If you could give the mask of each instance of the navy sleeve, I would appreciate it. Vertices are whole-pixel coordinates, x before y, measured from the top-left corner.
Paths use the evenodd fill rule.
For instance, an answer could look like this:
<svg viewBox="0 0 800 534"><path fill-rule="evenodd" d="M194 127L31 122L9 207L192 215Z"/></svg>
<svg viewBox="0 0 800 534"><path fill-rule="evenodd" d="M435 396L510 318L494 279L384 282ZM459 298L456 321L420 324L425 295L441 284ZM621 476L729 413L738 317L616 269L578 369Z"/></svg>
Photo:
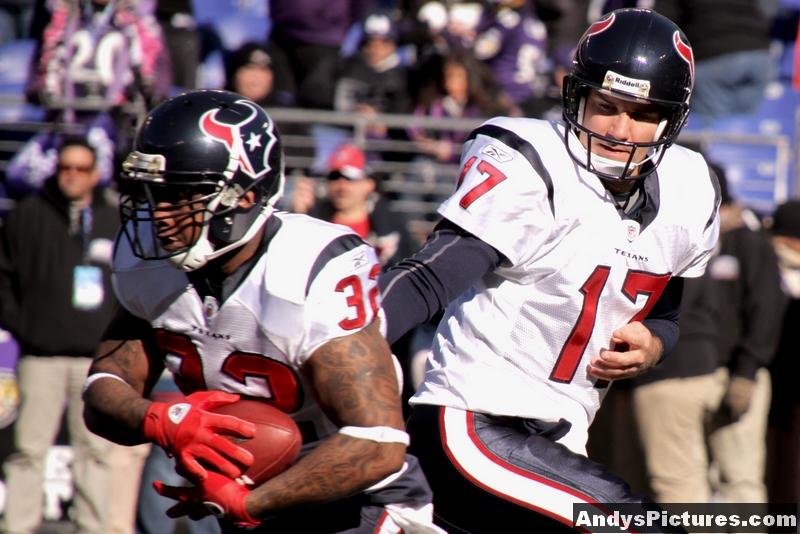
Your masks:
<svg viewBox="0 0 800 534"><path fill-rule="evenodd" d="M683 291L684 279L679 277L672 277L661 296L642 323L656 336L661 339L663 347L662 361L674 348L677 343L679 335L679 323Z"/></svg>
<svg viewBox="0 0 800 534"><path fill-rule="evenodd" d="M494 248L446 219L437 225L422 248L418 252L389 268L378 280L383 296L383 306L387 319L387 340L391 344L413 328L428 321L445 308L449 302L462 293L505 260L504 256Z"/></svg>

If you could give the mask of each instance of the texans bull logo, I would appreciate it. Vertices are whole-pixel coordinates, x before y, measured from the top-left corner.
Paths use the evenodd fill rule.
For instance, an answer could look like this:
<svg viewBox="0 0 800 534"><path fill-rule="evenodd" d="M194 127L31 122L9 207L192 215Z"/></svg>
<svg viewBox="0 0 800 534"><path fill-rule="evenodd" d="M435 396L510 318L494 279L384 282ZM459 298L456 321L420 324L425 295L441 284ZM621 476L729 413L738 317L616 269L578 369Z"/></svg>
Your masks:
<svg viewBox="0 0 800 534"><path fill-rule="evenodd" d="M199 123L201 131L207 136L217 142L223 143L229 152L229 162L227 170L234 172L240 170L253 179L261 177L270 171L269 158L272 148L276 141L272 122L268 121L260 125L253 123L258 114L255 103L242 99L236 101L234 105L246 108L245 117L238 122L233 123L223 122L219 116L226 109L213 109L206 112L200 117Z"/></svg>

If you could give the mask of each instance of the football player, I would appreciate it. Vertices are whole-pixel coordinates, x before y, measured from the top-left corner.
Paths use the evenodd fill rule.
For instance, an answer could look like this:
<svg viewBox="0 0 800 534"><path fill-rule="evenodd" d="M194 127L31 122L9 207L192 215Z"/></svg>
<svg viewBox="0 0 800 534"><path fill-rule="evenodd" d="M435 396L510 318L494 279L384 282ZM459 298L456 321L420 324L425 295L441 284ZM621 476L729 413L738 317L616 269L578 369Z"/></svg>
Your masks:
<svg viewBox="0 0 800 534"><path fill-rule="evenodd" d="M554 532L572 529L573 504L611 502L647 506L621 481L585 456L587 430L611 381L631 377L656 364L676 342L682 277L701 276L718 236L718 186L702 155L674 144L686 120L693 81L693 53L682 31L671 21L648 9L615 10L588 28L580 40L563 89L563 123L521 118L495 118L478 127L464 144L457 190L438 208L442 219L420 251L381 276L389 342L443 310L423 382L411 400L414 410L408 425L412 446L434 491L435 514L442 525L459 532Z"/></svg>
<svg viewBox="0 0 800 534"><path fill-rule="evenodd" d="M272 532L393 532L430 523L431 493L416 460L405 454L407 445L395 362L379 329L378 260L373 249L345 228L302 215L275 212L273 207L282 192L284 180L281 143L274 123L261 107L233 92L206 90L186 93L159 104L146 118L136 135L134 151L126 158L120 180L123 232L116 242L113 283L124 310L111 324L85 383L86 422L95 433L121 444L155 442L176 458L178 471L194 482L194 487L178 488L156 483L158 493L178 501L168 512L172 517L218 515L224 530L256 526ZM235 417L215 414L213 408L238 400L242 396L264 400L292 415L303 432L304 448L300 459L287 470L253 489L235 481L254 457L222 434L253 437L254 425ZM166 364L187 400L177 403L151 402L146 396Z"/></svg>

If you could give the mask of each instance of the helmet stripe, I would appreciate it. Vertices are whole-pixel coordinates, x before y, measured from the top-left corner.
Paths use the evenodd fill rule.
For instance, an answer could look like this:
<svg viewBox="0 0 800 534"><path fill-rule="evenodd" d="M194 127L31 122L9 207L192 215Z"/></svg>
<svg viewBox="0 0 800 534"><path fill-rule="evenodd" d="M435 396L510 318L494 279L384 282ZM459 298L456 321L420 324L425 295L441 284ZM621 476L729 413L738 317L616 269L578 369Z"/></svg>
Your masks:
<svg viewBox="0 0 800 534"><path fill-rule="evenodd" d="M600 33L604 31L613 24L615 18L615 14L611 13L608 17L602 19L594 23L587 29L586 33L586 37L592 36Z"/></svg>
<svg viewBox="0 0 800 534"><path fill-rule="evenodd" d="M690 70L691 81L694 82L694 61L692 48L689 44L683 41L678 31L673 32L673 43L680 57L689 64Z"/></svg>

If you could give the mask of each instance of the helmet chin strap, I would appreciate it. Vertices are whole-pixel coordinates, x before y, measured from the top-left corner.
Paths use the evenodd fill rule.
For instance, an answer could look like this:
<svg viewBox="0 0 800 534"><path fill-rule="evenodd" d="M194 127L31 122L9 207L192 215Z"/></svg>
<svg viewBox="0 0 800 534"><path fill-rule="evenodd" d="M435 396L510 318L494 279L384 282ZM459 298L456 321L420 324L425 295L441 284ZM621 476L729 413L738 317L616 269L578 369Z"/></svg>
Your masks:
<svg viewBox="0 0 800 534"><path fill-rule="evenodd" d="M167 258L175 267L185 272L190 272L202 267L212 260L234 249L243 245L253 238L275 210L274 204L279 200L283 193L285 177L281 168L278 187L275 192L260 209L258 213L243 236L238 240L216 250L209 237L210 223L217 209L222 202L223 195L219 195L208 204L205 219L203 223L201 234L195 243L186 251Z"/></svg>
<svg viewBox="0 0 800 534"><path fill-rule="evenodd" d="M168 260L177 268L185 272L190 272L202 267L212 260L234 249L243 245L255 236L255 235L274 211L274 207L270 205L264 205L242 238L216 250L208 237L210 226L208 222L213 215L209 215L202 228L201 234L195 243L185 252L169 257ZM215 199L209 206L209 212L213 214L219 199Z"/></svg>

